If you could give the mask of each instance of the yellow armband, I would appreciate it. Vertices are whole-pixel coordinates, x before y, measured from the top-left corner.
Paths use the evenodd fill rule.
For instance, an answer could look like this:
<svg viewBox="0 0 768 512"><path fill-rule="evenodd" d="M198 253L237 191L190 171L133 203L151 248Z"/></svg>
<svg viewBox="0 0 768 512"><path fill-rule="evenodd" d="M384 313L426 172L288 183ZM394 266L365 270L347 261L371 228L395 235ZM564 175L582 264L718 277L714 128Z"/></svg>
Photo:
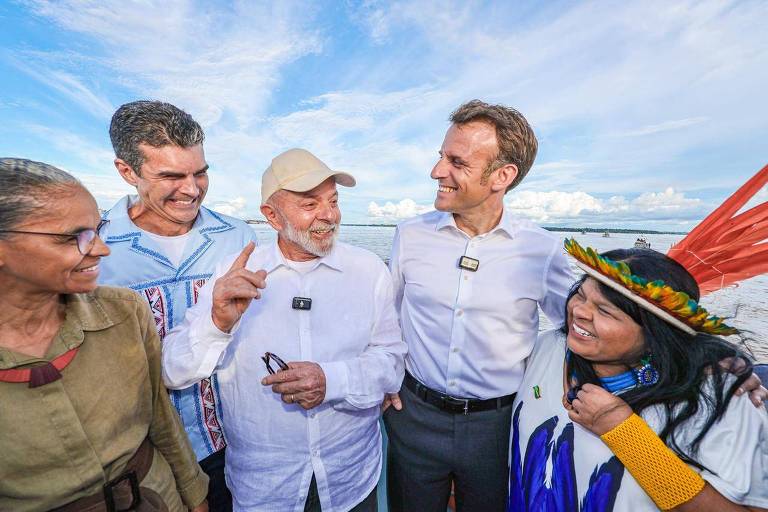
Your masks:
<svg viewBox="0 0 768 512"><path fill-rule="evenodd" d="M659 437L639 415L632 414L629 418L610 431L600 437L632 475L641 487L661 510L668 510L688 501L698 494L704 488L705 482L700 475L685 464Z"/></svg>

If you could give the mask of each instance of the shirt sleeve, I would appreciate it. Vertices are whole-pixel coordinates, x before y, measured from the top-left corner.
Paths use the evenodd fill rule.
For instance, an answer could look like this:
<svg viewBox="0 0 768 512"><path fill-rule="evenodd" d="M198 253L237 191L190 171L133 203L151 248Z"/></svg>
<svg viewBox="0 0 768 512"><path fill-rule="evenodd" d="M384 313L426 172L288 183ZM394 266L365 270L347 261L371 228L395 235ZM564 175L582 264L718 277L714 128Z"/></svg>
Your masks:
<svg viewBox="0 0 768 512"><path fill-rule="evenodd" d="M396 314L399 319L404 290L404 277L401 272L400 259L400 230L398 226L395 232L391 252L389 264L389 270L391 275L393 286L393 292L394 306Z"/></svg>
<svg viewBox="0 0 768 512"><path fill-rule="evenodd" d="M230 333L221 332L212 321L211 313L213 288L217 279L223 274L236 255L221 263L216 271L200 290L197 303L186 311L183 322L170 331L162 342L162 374L165 385L171 389L184 389L213 374L229 344L239 324L235 325Z"/></svg>
<svg viewBox="0 0 768 512"><path fill-rule="evenodd" d="M711 427L702 441L695 457L705 468L701 473L702 477L723 496L736 503L747 506L768 507L768 414L764 408L755 408L749 399L745 396L733 397L723 417ZM693 428L689 433L691 437L699 432L699 428Z"/></svg>
<svg viewBox="0 0 768 512"><path fill-rule="evenodd" d="M185 505L191 509L202 503L206 498L208 490L208 478L196 461L196 457L178 416L170 401L168 393L161 379L161 358L160 341L146 303L140 301L138 309L138 316L141 326L150 374L153 406L152 420L149 429L149 438L152 444L163 456L170 467L176 482L176 487Z"/></svg>
<svg viewBox="0 0 768 512"><path fill-rule="evenodd" d="M391 278L384 265L380 264L380 271L375 284L373 301L374 311L370 342L359 356L351 359L320 364L326 376L326 401L330 403L337 409L363 409L380 406L385 394L399 391L404 377L404 358L407 349L402 337L394 307Z"/></svg>
<svg viewBox="0 0 768 512"><path fill-rule="evenodd" d="M562 326L565 322L565 304L570 289L574 282L574 277L570 270L565 253L556 243L548 259L544 279L544 296L540 306L555 328Z"/></svg>

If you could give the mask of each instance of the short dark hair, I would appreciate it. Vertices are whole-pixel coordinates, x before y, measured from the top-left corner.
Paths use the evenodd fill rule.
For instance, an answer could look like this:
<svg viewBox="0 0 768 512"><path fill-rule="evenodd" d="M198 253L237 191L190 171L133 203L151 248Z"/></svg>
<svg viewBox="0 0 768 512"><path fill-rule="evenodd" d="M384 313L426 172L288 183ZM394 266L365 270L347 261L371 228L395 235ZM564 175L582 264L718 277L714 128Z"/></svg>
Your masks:
<svg viewBox="0 0 768 512"><path fill-rule="evenodd" d="M200 125L187 113L172 104L158 101L141 100L127 103L119 107L112 117L109 132L115 155L127 163L139 175L145 157L138 146L143 143L155 147L170 145L186 148L204 143L204 133Z"/></svg>
<svg viewBox="0 0 768 512"><path fill-rule="evenodd" d="M529 171L536 157L538 145L535 134L525 118L518 110L502 105L492 105L479 100L472 100L462 105L452 113L449 119L453 124L462 125L474 121L484 121L494 125L500 153L489 164L483 173L483 179L487 179L493 171L507 164L515 164L518 170L518 174L506 190L509 191L520 183Z"/></svg>

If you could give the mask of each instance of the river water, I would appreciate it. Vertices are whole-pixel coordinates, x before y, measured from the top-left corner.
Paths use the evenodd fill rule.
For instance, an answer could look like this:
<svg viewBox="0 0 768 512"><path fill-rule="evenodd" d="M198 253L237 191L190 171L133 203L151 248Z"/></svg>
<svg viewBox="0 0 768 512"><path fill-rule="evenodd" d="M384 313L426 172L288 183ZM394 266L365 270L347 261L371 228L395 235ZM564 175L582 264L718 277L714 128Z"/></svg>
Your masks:
<svg viewBox="0 0 768 512"><path fill-rule="evenodd" d="M763 275L743 282L738 286L711 293L702 300L702 304L711 313L731 319L728 323L742 330L743 343L738 337L729 337L733 342L746 345L758 362L768 363L768 275ZM339 237L342 241L368 249L384 259L388 259L395 229L391 227L377 226L341 226ZM555 234L564 238L574 236L582 246L590 246L599 251L617 248L630 248L638 237L633 234L612 234L606 239L600 233L560 232ZM653 249L666 252L672 244L682 239L683 235L646 235L647 240ZM261 242L274 240L274 231L267 225L260 224L252 226ZM552 327L544 314L541 329L548 329ZM575 274L579 273L578 269L572 264Z"/></svg>

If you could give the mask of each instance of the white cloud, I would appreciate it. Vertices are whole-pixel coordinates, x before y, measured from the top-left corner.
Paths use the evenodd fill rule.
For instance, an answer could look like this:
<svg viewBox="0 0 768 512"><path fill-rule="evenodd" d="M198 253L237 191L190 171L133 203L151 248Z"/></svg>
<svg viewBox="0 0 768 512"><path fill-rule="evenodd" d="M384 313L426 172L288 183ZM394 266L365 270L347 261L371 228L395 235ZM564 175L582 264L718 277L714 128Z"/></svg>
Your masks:
<svg viewBox="0 0 768 512"><path fill-rule="evenodd" d="M241 218L246 218L246 209L248 205L248 201L244 197L240 196L228 201L215 201L209 203L206 199L206 206L218 212L231 216Z"/></svg>
<svg viewBox="0 0 768 512"><path fill-rule="evenodd" d="M618 133L614 136L624 137L642 136L686 128L709 121L707 117L697 117L693 118L667 121L656 124L644 126L635 130Z"/></svg>
<svg viewBox="0 0 768 512"><path fill-rule="evenodd" d="M191 111L204 125L213 125L229 114L240 128L245 128L263 116L264 109L279 81L281 66L309 53L320 51L320 37L306 25L313 19L312 7L288 2L258 4L249 2L236 3L225 10L205 3L186 0L168 2L150 1L139 4L114 0L96 2L35 0L29 3L35 13L68 30L92 37L94 44L89 55L81 58L108 71L100 73L105 77L144 96L167 100ZM66 63L49 59L44 62L48 69L39 69L39 77L42 81ZM71 95L84 94L82 84L71 82L57 88Z"/></svg>
<svg viewBox="0 0 768 512"><path fill-rule="evenodd" d="M44 20L84 38L57 54L14 50L40 84L102 119L119 99L147 96L164 99L190 111L207 129L206 153L212 166L210 201L227 205L236 196L248 199L242 211L256 216L260 173L275 154L292 146L307 147L335 168L354 172L360 185L352 191L358 202L349 220L370 215L369 201L383 213L390 203L392 215L409 214L399 198L411 198L417 206L431 201L435 186L428 176L447 124L448 113L462 102L475 97L516 106L532 121L540 140L539 162L522 185L534 219L584 218L600 215L671 216L675 206L687 216L702 207L664 194L627 200L641 190L685 189L696 171L697 187L726 190L743 180L736 172L721 172L723 161L711 157L719 146L741 155L751 137L762 144L766 134L763 84L768 80L768 38L760 22L768 16L768 4L685 0L672 4L659 0L621 3L607 10L601 1L541 5L529 10L512 3L362 1L342 8L376 45L376 52L357 51L343 21L314 4L238 2L225 6L190 0L130 2L51 1L35 0L27 3ZM294 86L283 77L298 60L318 80ZM87 163L90 169L106 157L99 153ZM570 197L578 189L588 197Z"/></svg>
<svg viewBox="0 0 768 512"><path fill-rule="evenodd" d="M32 59L25 59L15 58L10 61L19 69L35 79L63 95L67 99L78 105L85 111L90 113L97 118L106 119L110 118L115 109L106 97L93 91L79 78L61 70L52 69Z"/></svg>
<svg viewBox="0 0 768 512"><path fill-rule="evenodd" d="M644 193L632 201L632 205L641 212L646 212L650 213L662 211L666 211L671 213L696 209L701 205L701 200L692 198L686 198L684 193L677 192L671 187L659 193L650 192Z"/></svg>
<svg viewBox="0 0 768 512"><path fill-rule="evenodd" d="M136 194L136 189L125 182L118 176L116 170L114 176L87 174L82 173L69 169L65 169L69 172L76 176L83 184L94 196L100 208L107 209L111 208L117 201L126 195L132 194Z"/></svg>
<svg viewBox="0 0 768 512"><path fill-rule="evenodd" d="M554 191L546 192L523 191L512 196L506 203L511 212L531 218L541 222L545 222L553 219L574 218L580 216L582 212L602 213L606 208L602 201L583 192L575 192L571 193Z"/></svg>
<svg viewBox="0 0 768 512"><path fill-rule="evenodd" d="M644 193L630 200L622 196L613 196L603 200L582 191L571 192L551 191L544 192L524 191L511 194L506 203L508 209L514 213L542 223L582 223L586 225L603 225L649 219L671 222L702 218L706 212L706 208L699 199L685 197L685 193L677 192L670 188L658 193L652 192Z"/></svg>
<svg viewBox="0 0 768 512"><path fill-rule="evenodd" d="M431 206L418 205L411 199L403 199L397 203L387 202L381 206L375 202L371 202L368 207L368 216L377 219L383 219L395 221L413 217L435 209Z"/></svg>

